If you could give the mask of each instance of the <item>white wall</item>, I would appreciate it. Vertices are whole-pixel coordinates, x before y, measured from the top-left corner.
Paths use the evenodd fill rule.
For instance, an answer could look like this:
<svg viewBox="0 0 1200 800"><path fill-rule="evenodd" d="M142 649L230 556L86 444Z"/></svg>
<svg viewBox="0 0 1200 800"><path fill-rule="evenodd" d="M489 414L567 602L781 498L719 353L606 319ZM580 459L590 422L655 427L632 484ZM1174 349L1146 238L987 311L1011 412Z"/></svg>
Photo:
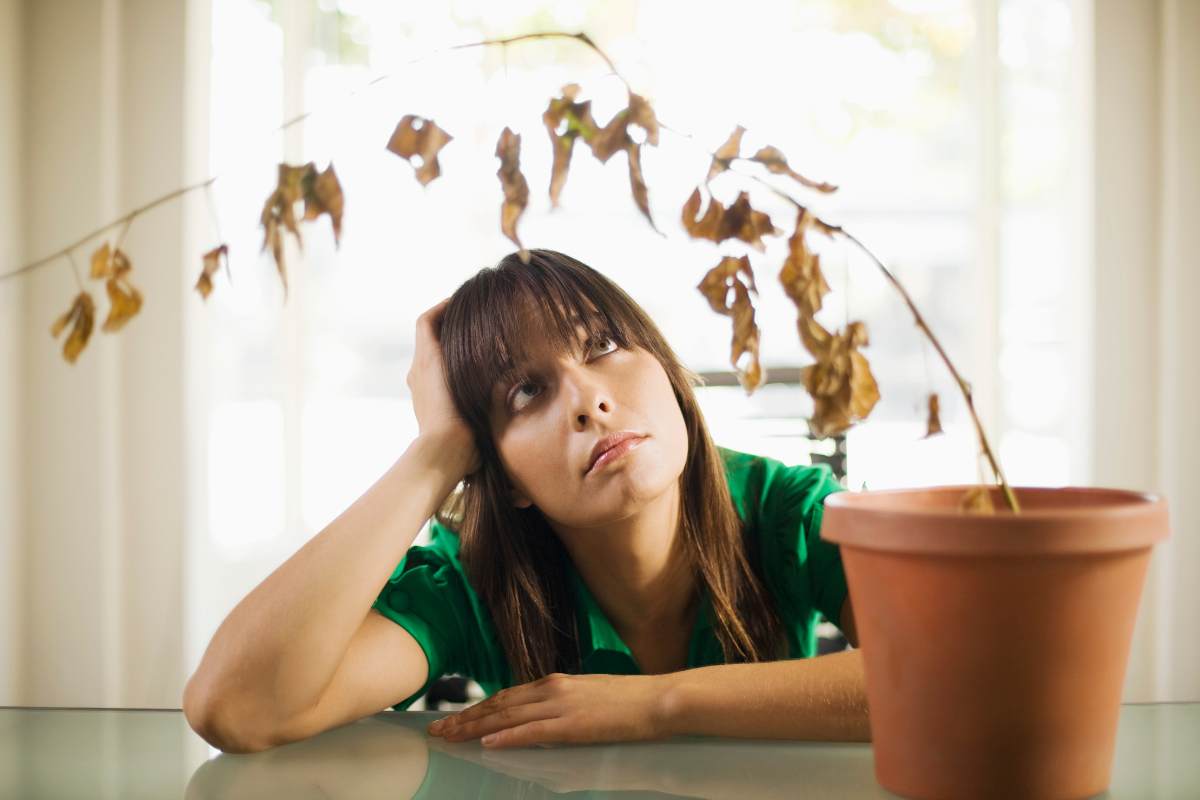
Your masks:
<svg viewBox="0 0 1200 800"><path fill-rule="evenodd" d="M23 428L24 418L22 382L16 378L24 373L25 344L24 285L20 278L0 282L0 705L22 694L22 660L15 656L21 652L23 616L20 611L25 592L23 583L25 555L24 520ZM21 116L23 77L23 7L19 0L0 0L0 175L6 176L0 183L0 271L6 271L25 259L22 188L22 133Z"/></svg>
<svg viewBox="0 0 1200 800"><path fill-rule="evenodd" d="M1196 261L1200 246L1195 220L1200 208L1200 63L1200 4L1189 0L1100 0L1089 7L1095 47L1089 55L1092 105L1090 219L1092 232L1093 419L1094 484L1162 492L1168 499L1173 531L1169 541L1155 549L1135 632L1124 698L1131 701L1200 701L1200 501L1191 484L1200 473L1200 432L1194 412L1200 405L1200 379L1196 372L1200 326L1195 309L1200 296Z"/></svg>
<svg viewBox="0 0 1200 800"><path fill-rule="evenodd" d="M77 292L67 261L60 260L25 277L25 365L17 368L28 414L21 424L27 435L23 456L27 503L23 536L28 552L22 616L28 629L16 652L24 661L26 679L17 698L8 693L0 702L39 705L178 707L182 686L183 544L185 540L184 355L182 308L199 267L199 257L184 259L184 205L174 201L135 219L122 245L133 262L132 280L146 298L141 313L116 335L99 330L108 306L103 283L87 281L99 313L90 343L74 366L64 361L47 328ZM184 184L188 134L185 18L188 3L147 0L104 0L100 2L29 2L25 4L24 133L26 258L36 258L62 248L85 233ZM97 239L80 248L75 258L83 271Z"/></svg>

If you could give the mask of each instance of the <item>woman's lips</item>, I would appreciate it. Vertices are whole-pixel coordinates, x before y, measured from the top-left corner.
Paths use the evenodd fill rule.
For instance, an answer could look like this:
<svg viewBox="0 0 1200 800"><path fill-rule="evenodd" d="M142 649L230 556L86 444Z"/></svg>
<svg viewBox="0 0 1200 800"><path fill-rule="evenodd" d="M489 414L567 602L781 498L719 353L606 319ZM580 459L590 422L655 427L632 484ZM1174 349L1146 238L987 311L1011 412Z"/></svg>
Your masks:
<svg viewBox="0 0 1200 800"><path fill-rule="evenodd" d="M615 446L603 452L586 475L591 475L597 472L610 462L615 460L643 443L647 437L632 437L624 440Z"/></svg>

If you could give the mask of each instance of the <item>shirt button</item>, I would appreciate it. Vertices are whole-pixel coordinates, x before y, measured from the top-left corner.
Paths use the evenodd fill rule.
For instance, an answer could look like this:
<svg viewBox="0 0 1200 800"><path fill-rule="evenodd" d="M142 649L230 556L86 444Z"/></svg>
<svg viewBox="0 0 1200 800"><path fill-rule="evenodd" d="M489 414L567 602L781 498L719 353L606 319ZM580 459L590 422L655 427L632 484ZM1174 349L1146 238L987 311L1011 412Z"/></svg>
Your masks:
<svg viewBox="0 0 1200 800"><path fill-rule="evenodd" d="M394 610L398 612L403 612L407 610L409 606L409 597L407 593L403 591L394 591L389 594L388 602L389 606Z"/></svg>

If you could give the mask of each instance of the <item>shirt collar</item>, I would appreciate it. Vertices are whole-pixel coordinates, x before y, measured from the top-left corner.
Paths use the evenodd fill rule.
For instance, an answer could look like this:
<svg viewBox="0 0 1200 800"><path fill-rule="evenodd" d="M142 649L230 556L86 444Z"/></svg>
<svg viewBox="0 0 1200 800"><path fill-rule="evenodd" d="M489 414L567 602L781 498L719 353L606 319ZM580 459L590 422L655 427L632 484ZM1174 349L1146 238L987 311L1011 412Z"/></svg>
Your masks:
<svg viewBox="0 0 1200 800"><path fill-rule="evenodd" d="M576 568L568 557L568 566L577 602L577 615L580 625L579 633L580 639L581 655L585 662L596 651L606 651L631 655L629 650L597 602ZM702 588L699 612L692 633L693 640L703 631L710 630L713 626L711 604L708 592Z"/></svg>

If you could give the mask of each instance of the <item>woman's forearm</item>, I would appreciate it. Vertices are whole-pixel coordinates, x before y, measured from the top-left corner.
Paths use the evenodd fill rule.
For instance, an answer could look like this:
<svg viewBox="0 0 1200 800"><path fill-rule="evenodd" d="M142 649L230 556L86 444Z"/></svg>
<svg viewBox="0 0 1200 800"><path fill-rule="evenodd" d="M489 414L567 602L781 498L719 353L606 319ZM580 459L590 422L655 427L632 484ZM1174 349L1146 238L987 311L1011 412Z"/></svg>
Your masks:
<svg viewBox="0 0 1200 800"><path fill-rule="evenodd" d="M315 703L326 688L377 594L420 531L465 472L446 443L417 439L367 491L243 598L217 629L184 693L184 710L203 718L224 719L226 725L270 725L292 718Z"/></svg>
<svg viewBox="0 0 1200 800"><path fill-rule="evenodd" d="M767 662L707 666L664 675L666 689L662 701L662 719L669 735L694 735L822 741L871 741L861 650L856 649L816 657Z"/></svg>

